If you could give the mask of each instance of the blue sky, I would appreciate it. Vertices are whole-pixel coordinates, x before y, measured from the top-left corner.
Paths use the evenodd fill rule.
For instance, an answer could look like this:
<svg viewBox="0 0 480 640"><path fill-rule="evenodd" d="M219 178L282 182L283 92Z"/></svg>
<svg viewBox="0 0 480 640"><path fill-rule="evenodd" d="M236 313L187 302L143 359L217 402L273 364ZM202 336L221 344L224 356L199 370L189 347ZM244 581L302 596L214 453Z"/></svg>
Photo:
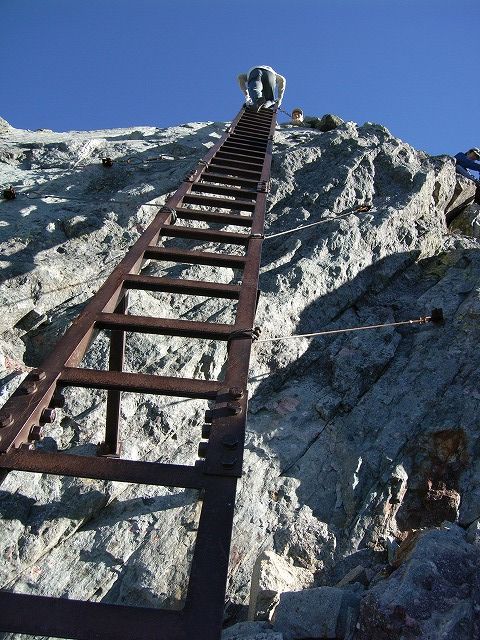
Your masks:
<svg viewBox="0 0 480 640"><path fill-rule="evenodd" d="M48 128L60 131L150 125L162 127L193 121L227 121L235 115L243 101L235 76L257 64L269 64L288 79L283 106L287 111L300 105L308 115L335 113L348 120L380 122L409 144L433 154L450 153L480 145L480 101L479 60L480 2L476 0L42 0L0 0L1 15L0 62L1 92L0 115L20 129Z"/></svg>

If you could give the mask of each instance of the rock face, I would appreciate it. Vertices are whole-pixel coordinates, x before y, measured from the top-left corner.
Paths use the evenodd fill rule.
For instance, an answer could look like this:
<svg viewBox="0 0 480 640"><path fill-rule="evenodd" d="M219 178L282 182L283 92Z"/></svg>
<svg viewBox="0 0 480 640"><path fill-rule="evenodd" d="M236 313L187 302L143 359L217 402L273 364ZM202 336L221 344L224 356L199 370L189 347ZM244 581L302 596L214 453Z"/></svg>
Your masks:
<svg viewBox="0 0 480 640"><path fill-rule="evenodd" d="M355 635L356 640L369 640L373 638L380 640L393 640L402 638L451 638L455 640L477 638L480 632L479 553L477 548L466 542L464 530L452 524L440 529L421 531L413 548L401 565L389 578L378 583L364 597L358 624L358 631Z"/></svg>
<svg viewBox="0 0 480 640"><path fill-rule="evenodd" d="M471 181L457 181L451 158L428 156L397 139L379 124L346 122L327 132L283 126L277 130L257 320L265 338L406 321L430 315L433 308L443 308L445 324L409 324L309 338L256 343L251 363L250 408L243 479L240 483L230 562L226 624L246 620L253 567L263 551L275 553L299 580L279 588L308 598L318 589L341 591L361 599L356 639L395 637L401 621L412 638L467 638L465 629L478 630L474 589L479 574L473 558L480 516L479 391L480 242L465 228L454 232L446 227L446 213L455 203L467 201ZM224 123L195 123L164 130L145 128L60 134L3 129L0 141L1 185L16 187L17 199L0 201L1 264L0 309L3 321L0 354L4 399L19 383L28 367L36 366L152 218L157 208L223 132ZM0 486L1 537L0 586L15 591L151 606L181 607L200 508L196 492L76 480L12 472ZM194 463L205 402L125 394L122 406L122 448L127 458ZM135 335L127 343L127 370L214 379L221 375L225 347L209 342L203 350L185 339ZM106 403L102 392L75 391L39 446L89 453L101 438ZM225 301L141 292L131 297L131 313L231 323L234 309ZM143 272L236 283L233 270L150 263ZM264 622L237 625L224 638L281 638L285 632ZM397 586L408 577L415 583L421 563L427 563L433 587L416 589L418 603L408 600ZM85 356L84 366L103 367L108 356L107 338L100 333ZM462 561L462 584L451 572ZM435 544L443 548L441 560L431 555ZM113 167L102 167L101 157L112 157ZM339 620L347 614L340 598ZM284 617L295 628L295 613ZM445 519L458 523L440 529ZM285 629L286 638L301 633ZM344 623L334 633L347 633Z"/></svg>

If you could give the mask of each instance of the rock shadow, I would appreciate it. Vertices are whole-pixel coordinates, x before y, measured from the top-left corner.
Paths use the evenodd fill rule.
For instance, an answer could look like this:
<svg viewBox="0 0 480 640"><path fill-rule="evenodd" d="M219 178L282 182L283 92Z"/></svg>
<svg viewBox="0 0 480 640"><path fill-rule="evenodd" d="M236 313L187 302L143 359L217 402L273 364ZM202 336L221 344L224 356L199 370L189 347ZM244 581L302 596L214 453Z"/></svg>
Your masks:
<svg viewBox="0 0 480 640"><path fill-rule="evenodd" d="M288 356L282 358L282 343L273 343L270 366L279 368L260 383L251 400L252 415L247 428L256 432L250 441L263 440L273 458L279 460L280 476L299 480L296 491L300 504L309 506L316 517L338 531L341 537L346 536L369 492L390 491L388 477L382 477L393 466L403 460L410 471L413 455L422 432L417 428L433 433L442 429L442 423L434 424L434 418L424 426L424 418L436 398L433 384L429 402L427 385L419 406L415 405L417 390L412 378L406 383L402 378L403 371L397 362L408 362L416 356L417 344L432 344L424 349L441 351L448 342L448 316L446 330L431 322L424 326L408 325L314 338L297 360L288 362ZM333 291L314 300L299 315L295 333L301 334L324 330L411 320L432 313L422 296L439 283L452 265L450 254L443 254L417 261L418 251L407 251L382 258ZM432 482L420 488L412 484L411 493L398 519L407 527L418 523L411 513L418 507L419 491L437 501L437 512L433 506L430 519L422 519L420 523L439 521L434 513L455 515L459 500L457 492L465 466L467 444L462 440L456 448L450 476L445 476L442 455L432 454L430 468ZM390 410L387 395L382 399L383 385L374 395L369 393L390 369L393 387L411 386L404 391L412 400L405 407L403 439L411 433L410 451L402 451L395 463L381 453L382 443L393 437L396 425L390 423L395 412ZM460 262L478 256L479 250L459 251L456 259ZM422 362L418 362L419 375L432 376L427 361L422 375ZM446 307L452 306L453 292L444 290ZM457 306L469 295L466 289L459 292ZM448 442L459 438L444 427ZM353 485L340 490L350 495L339 498L340 484ZM444 382L437 382L448 386L448 373L446 369ZM451 317L457 309L452 307L446 310ZM343 461L334 459L342 451ZM391 509L393 519L399 506ZM320 467L331 470L319 474ZM382 432L382 414L385 420L385 428Z"/></svg>

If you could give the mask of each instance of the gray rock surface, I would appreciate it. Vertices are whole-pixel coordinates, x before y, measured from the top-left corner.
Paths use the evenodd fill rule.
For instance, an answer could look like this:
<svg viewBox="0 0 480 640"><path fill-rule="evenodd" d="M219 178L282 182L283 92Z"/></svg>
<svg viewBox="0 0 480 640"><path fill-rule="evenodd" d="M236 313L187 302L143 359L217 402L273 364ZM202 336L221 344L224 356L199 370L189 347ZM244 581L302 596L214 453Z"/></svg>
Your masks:
<svg viewBox="0 0 480 640"><path fill-rule="evenodd" d="M465 235L468 235L476 238L480 238L480 205L476 203L472 203L463 210L458 217L453 220L451 225L451 229L459 232Z"/></svg>
<svg viewBox="0 0 480 640"><path fill-rule="evenodd" d="M469 640L479 637L480 627L480 608L479 604L480 566L478 549L466 542L464 530L457 526L448 523L442 528L420 532L412 541L400 567L388 578L370 589L362 600L358 629L354 636L354 640L398 640L408 638L427 638L459 640Z"/></svg>
<svg viewBox="0 0 480 640"><path fill-rule="evenodd" d="M273 631L269 624L264 622L248 622L246 623L239 623L232 626L225 630L222 634L222 640L283 640L283 634Z"/></svg>
<svg viewBox="0 0 480 640"><path fill-rule="evenodd" d="M0 117L0 135L6 134L10 132L12 128L10 124L4 119Z"/></svg>
<svg viewBox="0 0 480 640"><path fill-rule="evenodd" d="M430 157L399 140L380 124L347 122L328 132L294 128L277 130L257 318L263 338L402 321L429 315L434 307L444 308L445 324L410 325L284 341L255 343L251 365L250 405L244 473L239 489L231 553L226 621L231 624L246 617L253 566L262 550L271 550L289 564L314 575L316 587L333 587L347 577L347 588L366 595L388 582L388 547L407 538L413 528L435 529L448 517L466 528L480 518L479 394L480 240L446 227L445 212L471 181L457 181L451 158ZM2 318L0 357L3 402L31 367L37 365L152 218L157 208L223 132L224 123L191 123L168 129L145 127L105 131L60 133L9 129L0 139L0 184L16 186L17 200L0 202L0 311ZM195 492L75 480L12 472L0 487L1 542L1 587L15 591L86 598L108 602L181 607L200 506ZM129 458L194 463L205 402L125 394L122 410L123 452ZM127 347L127 370L214 379L221 375L225 347L209 341L200 348L186 339L131 335ZM90 454L101 437L106 400L100 391L68 391L66 406L39 446ZM231 323L235 307L228 301L141 292L132 296L131 313ZM143 272L237 283L233 270L150 262ZM107 337L100 332L85 356L83 365L102 368L107 360ZM441 620L462 618L455 607L444 600ZM463 603L462 587L452 580L447 592ZM360 587L347 576L362 566ZM112 156L114 167L104 168L99 159ZM274 234L318 222L288 235Z"/></svg>
<svg viewBox="0 0 480 640"><path fill-rule="evenodd" d="M301 592L286 592L282 594L274 616L273 629L282 633L284 640L309 639L342 639L354 629L358 613L360 597L351 591L332 587L321 587L313 589L308 589Z"/></svg>

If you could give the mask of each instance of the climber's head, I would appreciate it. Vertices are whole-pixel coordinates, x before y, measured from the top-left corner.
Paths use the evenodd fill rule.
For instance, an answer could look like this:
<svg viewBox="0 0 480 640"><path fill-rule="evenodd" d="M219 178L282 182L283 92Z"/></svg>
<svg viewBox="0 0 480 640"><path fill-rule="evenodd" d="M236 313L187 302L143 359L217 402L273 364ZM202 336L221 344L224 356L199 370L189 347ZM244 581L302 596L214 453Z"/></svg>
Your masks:
<svg viewBox="0 0 480 640"><path fill-rule="evenodd" d="M468 150L466 155L471 159L476 160L480 160L480 149L478 148L472 148Z"/></svg>
<svg viewBox="0 0 480 640"><path fill-rule="evenodd" d="M296 123L295 124L303 122L303 118L304 118L302 109L298 107L295 107L292 111L292 123Z"/></svg>

